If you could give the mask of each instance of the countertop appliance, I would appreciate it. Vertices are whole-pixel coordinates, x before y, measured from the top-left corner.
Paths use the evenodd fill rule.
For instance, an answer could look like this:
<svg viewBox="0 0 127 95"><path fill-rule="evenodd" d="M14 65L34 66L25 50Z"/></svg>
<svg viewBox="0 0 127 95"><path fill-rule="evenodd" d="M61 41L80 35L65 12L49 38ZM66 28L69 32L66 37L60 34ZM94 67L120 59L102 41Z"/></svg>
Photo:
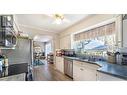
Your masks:
<svg viewBox="0 0 127 95"><path fill-rule="evenodd" d="M64 50L62 49L56 49L56 56L60 57L60 56L64 55Z"/></svg>
<svg viewBox="0 0 127 95"><path fill-rule="evenodd" d="M64 56L68 56L72 57L75 56L75 50L73 49L64 49Z"/></svg>
<svg viewBox="0 0 127 95"><path fill-rule="evenodd" d="M73 60L72 59L64 58L64 74L70 77L71 78L73 78Z"/></svg>
<svg viewBox="0 0 127 95"><path fill-rule="evenodd" d="M114 52L107 52L108 58L108 62L111 63L116 64L116 53Z"/></svg>
<svg viewBox="0 0 127 95"><path fill-rule="evenodd" d="M68 56L72 57L75 56L75 50L73 49L57 49L56 52L56 56Z"/></svg>
<svg viewBox="0 0 127 95"><path fill-rule="evenodd" d="M4 27L3 28L7 27L11 27L12 29L13 25L13 15L0 15L0 27Z"/></svg>
<svg viewBox="0 0 127 95"><path fill-rule="evenodd" d="M118 50L116 56L116 60L117 64L123 65L127 65L127 48L122 48Z"/></svg>

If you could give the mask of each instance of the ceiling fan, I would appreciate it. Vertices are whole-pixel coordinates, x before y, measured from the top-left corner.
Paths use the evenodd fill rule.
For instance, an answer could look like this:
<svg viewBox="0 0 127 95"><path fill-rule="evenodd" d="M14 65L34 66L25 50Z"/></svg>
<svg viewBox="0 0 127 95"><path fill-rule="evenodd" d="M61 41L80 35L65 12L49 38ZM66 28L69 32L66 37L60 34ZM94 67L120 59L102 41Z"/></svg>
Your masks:
<svg viewBox="0 0 127 95"><path fill-rule="evenodd" d="M47 14L47 16L52 17L55 21L54 20L53 24L62 24L63 22L68 23L71 21L65 17L64 14Z"/></svg>

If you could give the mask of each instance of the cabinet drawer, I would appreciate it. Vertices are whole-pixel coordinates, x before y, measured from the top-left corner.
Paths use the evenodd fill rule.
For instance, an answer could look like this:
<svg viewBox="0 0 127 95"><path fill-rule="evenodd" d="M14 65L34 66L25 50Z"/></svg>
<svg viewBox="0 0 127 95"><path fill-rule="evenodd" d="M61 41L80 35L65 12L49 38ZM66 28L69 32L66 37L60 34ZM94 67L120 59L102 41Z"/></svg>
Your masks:
<svg viewBox="0 0 127 95"><path fill-rule="evenodd" d="M84 66L84 62L79 61L75 61L74 59L73 64L83 67L81 66Z"/></svg>
<svg viewBox="0 0 127 95"><path fill-rule="evenodd" d="M100 68L100 66L98 66L98 65L85 62L84 61L84 65L83 63L84 67L96 70Z"/></svg>
<svg viewBox="0 0 127 95"><path fill-rule="evenodd" d="M88 68L96 70L101 67L99 66L98 65L85 62L77 61L75 61L72 63L81 67Z"/></svg>

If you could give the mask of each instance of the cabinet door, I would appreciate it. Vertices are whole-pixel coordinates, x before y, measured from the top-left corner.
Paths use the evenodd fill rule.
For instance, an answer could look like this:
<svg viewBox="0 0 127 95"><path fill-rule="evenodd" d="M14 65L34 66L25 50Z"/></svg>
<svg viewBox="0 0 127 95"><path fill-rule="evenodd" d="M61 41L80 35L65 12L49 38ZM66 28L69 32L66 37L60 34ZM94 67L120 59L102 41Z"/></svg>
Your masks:
<svg viewBox="0 0 127 95"><path fill-rule="evenodd" d="M66 44L65 44L67 49L71 49L71 38L72 37L69 36L65 37Z"/></svg>
<svg viewBox="0 0 127 95"><path fill-rule="evenodd" d="M60 65L59 63L60 67L60 72L64 73L64 58L60 57Z"/></svg>
<svg viewBox="0 0 127 95"><path fill-rule="evenodd" d="M79 65L75 64L73 64L73 80L78 81L84 81L85 77L84 76L84 68Z"/></svg>
<svg viewBox="0 0 127 95"><path fill-rule="evenodd" d="M85 76L85 81L96 81L97 80L96 76L97 78L96 70L89 68L85 68L85 72L84 70Z"/></svg>
<svg viewBox="0 0 127 95"><path fill-rule="evenodd" d="M60 49L64 49L64 39L62 37L60 40Z"/></svg>
<svg viewBox="0 0 127 95"><path fill-rule="evenodd" d="M66 36L60 39L60 48L63 49L70 49L71 47L71 37L70 36Z"/></svg>
<svg viewBox="0 0 127 95"><path fill-rule="evenodd" d="M56 63L55 64L57 70L59 67L59 57L56 57Z"/></svg>
<svg viewBox="0 0 127 95"><path fill-rule="evenodd" d="M74 64L73 65L73 80L78 81L82 80L81 79L81 74L80 67L78 65Z"/></svg>
<svg viewBox="0 0 127 95"><path fill-rule="evenodd" d="M123 21L123 47L127 47L127 36L126 38L127 32L127 19Z"/></svg>
<svg viewBox="0 0 127 95"><path fill-rule="evenodd" d="M56 69L63 73L64 73L64 61L62 57L56 57Z"/></svg>

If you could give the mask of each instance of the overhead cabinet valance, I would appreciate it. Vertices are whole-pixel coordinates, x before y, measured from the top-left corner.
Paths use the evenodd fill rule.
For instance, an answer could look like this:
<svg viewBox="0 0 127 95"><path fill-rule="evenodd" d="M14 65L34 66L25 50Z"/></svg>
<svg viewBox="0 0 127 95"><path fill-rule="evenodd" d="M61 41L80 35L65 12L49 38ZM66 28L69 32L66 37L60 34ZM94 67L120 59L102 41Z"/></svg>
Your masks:
<svg viewBox="0 0 127 95"><path fill-rule="evenodd" d="M91 39L96 38L102 36L110 35L114 33L115 33L115 22L99 27L89 30L79 33L74 35L74 41L77 41L86 39L90 39L93 38Z"/></svg>

